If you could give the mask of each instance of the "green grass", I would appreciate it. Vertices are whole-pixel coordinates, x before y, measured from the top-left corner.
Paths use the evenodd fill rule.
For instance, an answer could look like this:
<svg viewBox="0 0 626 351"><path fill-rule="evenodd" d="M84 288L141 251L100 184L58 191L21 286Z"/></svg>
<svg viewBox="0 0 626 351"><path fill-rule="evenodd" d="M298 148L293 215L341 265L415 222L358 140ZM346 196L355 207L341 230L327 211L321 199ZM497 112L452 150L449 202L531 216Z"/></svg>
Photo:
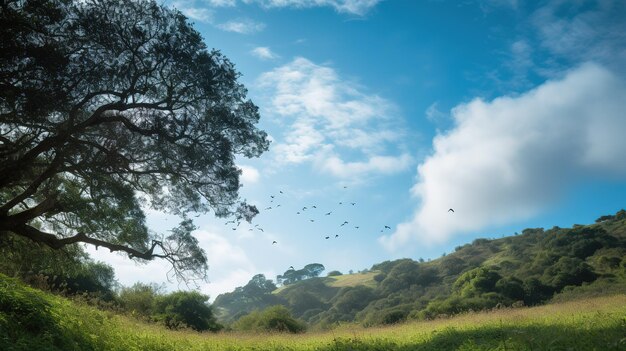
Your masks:
<svg viewBox="0 0 626 351"><path fill-rule="evenodd" d="M370 271L372 272L362 273L346 274L346 275L327 277L330 279L328 285L332 287L352 287L360 285L363 285L368 287L375 288L377 284L375 280L374 281L374 276L380 273L379 271Z"/></svg>
<svg viewBox="0 0 626 351"><path fill-rule="evenodd" d="M489 312L471 313L446 319L409 323L388 327L368 328L346 325L329 332L314 332L296 335L259 333L255 334L234 333L202 334L189 331L168 331L157 325L151 325L109 312L100 311L88 306L26 287L16 281L0 275L0 350L233 350L322 350L470 350L626 350L626 295L622 294L530 308L506 309Z"/></svg>

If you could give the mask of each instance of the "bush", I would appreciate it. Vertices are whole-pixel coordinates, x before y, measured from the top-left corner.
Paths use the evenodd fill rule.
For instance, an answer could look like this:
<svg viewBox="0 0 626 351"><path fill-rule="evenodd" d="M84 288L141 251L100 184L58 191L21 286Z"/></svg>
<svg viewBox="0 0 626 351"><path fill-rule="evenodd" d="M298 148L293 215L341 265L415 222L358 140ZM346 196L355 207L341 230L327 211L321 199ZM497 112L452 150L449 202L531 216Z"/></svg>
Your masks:
<svg viewBox="0 0 626 351"><path fill-rule="evenodd" d="M283 306L278 305L267 308L262 311L254 311L236 321L233 325L233 329L243 331L276 332L281 332L298 333L303 332L307 329L305 324L293 318L287 308Z"/></svg>
<svg viewBox="0 0 626 351"><path fill-rule="evenodd" d="M207 330L214 331L219 331L224 327L217 323L213 314L211 307L206 303L209 297L194 291L190 292L182 291L178 291L167 295L159 296L155 299L154 308L155 316L157 320L163 322L169 329L177 329L189 327L197 331L203 331Z"/></svg>
<svg viewBox="0 0 626 351"><path fill-rule="evenodd" d="M329 277L336 276L340 276L343 274L339 271L335 270L330 272L326 275Z"/></svg>

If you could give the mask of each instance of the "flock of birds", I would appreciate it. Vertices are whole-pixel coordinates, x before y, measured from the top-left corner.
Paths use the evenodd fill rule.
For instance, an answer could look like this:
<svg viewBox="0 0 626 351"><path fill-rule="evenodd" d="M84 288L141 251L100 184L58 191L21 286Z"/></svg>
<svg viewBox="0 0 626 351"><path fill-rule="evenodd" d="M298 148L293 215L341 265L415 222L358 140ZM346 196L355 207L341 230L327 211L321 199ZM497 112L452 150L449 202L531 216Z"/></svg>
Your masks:
<svg viewBox="0 0 626 351"><path fill-rule="evenodd" d="M272 211L282 207L282 205L274 202L279 200L280 196L275 195L270 195L270 205L262 209L265 211ZM309 206L304 206L295 212L296 215L303 216L317 209L317 205L311 205ZM233 224L237 225L231 228L233 231L237 230L241 222L233 220L225 223L226 225ZM252 231L256 230L264 233L264 229L259 224L255 224L254 226L248 229L248 231ZM387 230L393 229L388 225L384 225L380 230L381 233ZM357 202L345 202L345 206L356 206ZM350 224L346 219L338 227L344 227ZM333 210L324 213L324 216L333 216ZM331 239L333 235L325 235L323 239L327 240ZM314 223L316 219L309 217L308 222ZM357 230L360 229L360 225L353 225L353 228ZM344 202L340 201L337 205L344 206ZM340 234L335 234L334 233L334 238L339 238ZM278 244L277 240L273 240L272 245ZM285 194L282 190L279 190L279 195ZM455 212L451 207L447 212ZM344 189L347 189L347 186L343 186Z"/></svg>

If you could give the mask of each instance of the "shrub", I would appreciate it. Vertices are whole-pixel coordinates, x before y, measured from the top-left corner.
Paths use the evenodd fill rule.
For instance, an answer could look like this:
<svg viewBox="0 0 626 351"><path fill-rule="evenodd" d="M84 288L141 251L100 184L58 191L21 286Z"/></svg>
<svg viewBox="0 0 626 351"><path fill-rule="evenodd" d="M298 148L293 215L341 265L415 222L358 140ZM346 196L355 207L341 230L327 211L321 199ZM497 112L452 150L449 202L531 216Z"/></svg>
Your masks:
<svg viewBox="0 0 626 351"><path fill-rule="evenodd" d="M279 305L275 306L269 307L261 311L254 311L236 321L233 325L233 329L243 331L279 332L299 333L306 330L306 326L304 323L294 319L289 311L286 307Z"/></svg>
<svg viewBox="0 0 626 351"><path fill-rule="evenodd" d="M224 327L217 323L213 314L211 307L206 303L209 297L194 291L190 292L182 291L178 291L167 295L159 296L155 299L154 310L156 320L163 322L169 329L176 329L188 327L198 331L203 331L207 330L214 331L218 331Z"/></svg>

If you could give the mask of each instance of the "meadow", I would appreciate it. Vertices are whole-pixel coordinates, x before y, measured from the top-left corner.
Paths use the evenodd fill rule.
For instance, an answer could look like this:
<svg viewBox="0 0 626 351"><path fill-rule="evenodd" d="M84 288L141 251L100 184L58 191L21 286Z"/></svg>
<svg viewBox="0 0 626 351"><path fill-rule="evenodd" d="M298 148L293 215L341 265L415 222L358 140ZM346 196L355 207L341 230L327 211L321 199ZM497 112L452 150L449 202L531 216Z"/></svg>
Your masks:
<svg viewBox="0 0 626 351"><path fill-rule="evenodd" d="M220 350L393 350L626 350L626 295L621 294L526 308L509 308L483 312L471 312L456 316L428 321L419 321L383 327L365 328L351 324L341 325L333 330L298 334L222 332L218 334L168 330L159 325L144 323L130 317L96 309L85 304L27 287L15 280L2 276L0 280L0 350Z"/></svg>

